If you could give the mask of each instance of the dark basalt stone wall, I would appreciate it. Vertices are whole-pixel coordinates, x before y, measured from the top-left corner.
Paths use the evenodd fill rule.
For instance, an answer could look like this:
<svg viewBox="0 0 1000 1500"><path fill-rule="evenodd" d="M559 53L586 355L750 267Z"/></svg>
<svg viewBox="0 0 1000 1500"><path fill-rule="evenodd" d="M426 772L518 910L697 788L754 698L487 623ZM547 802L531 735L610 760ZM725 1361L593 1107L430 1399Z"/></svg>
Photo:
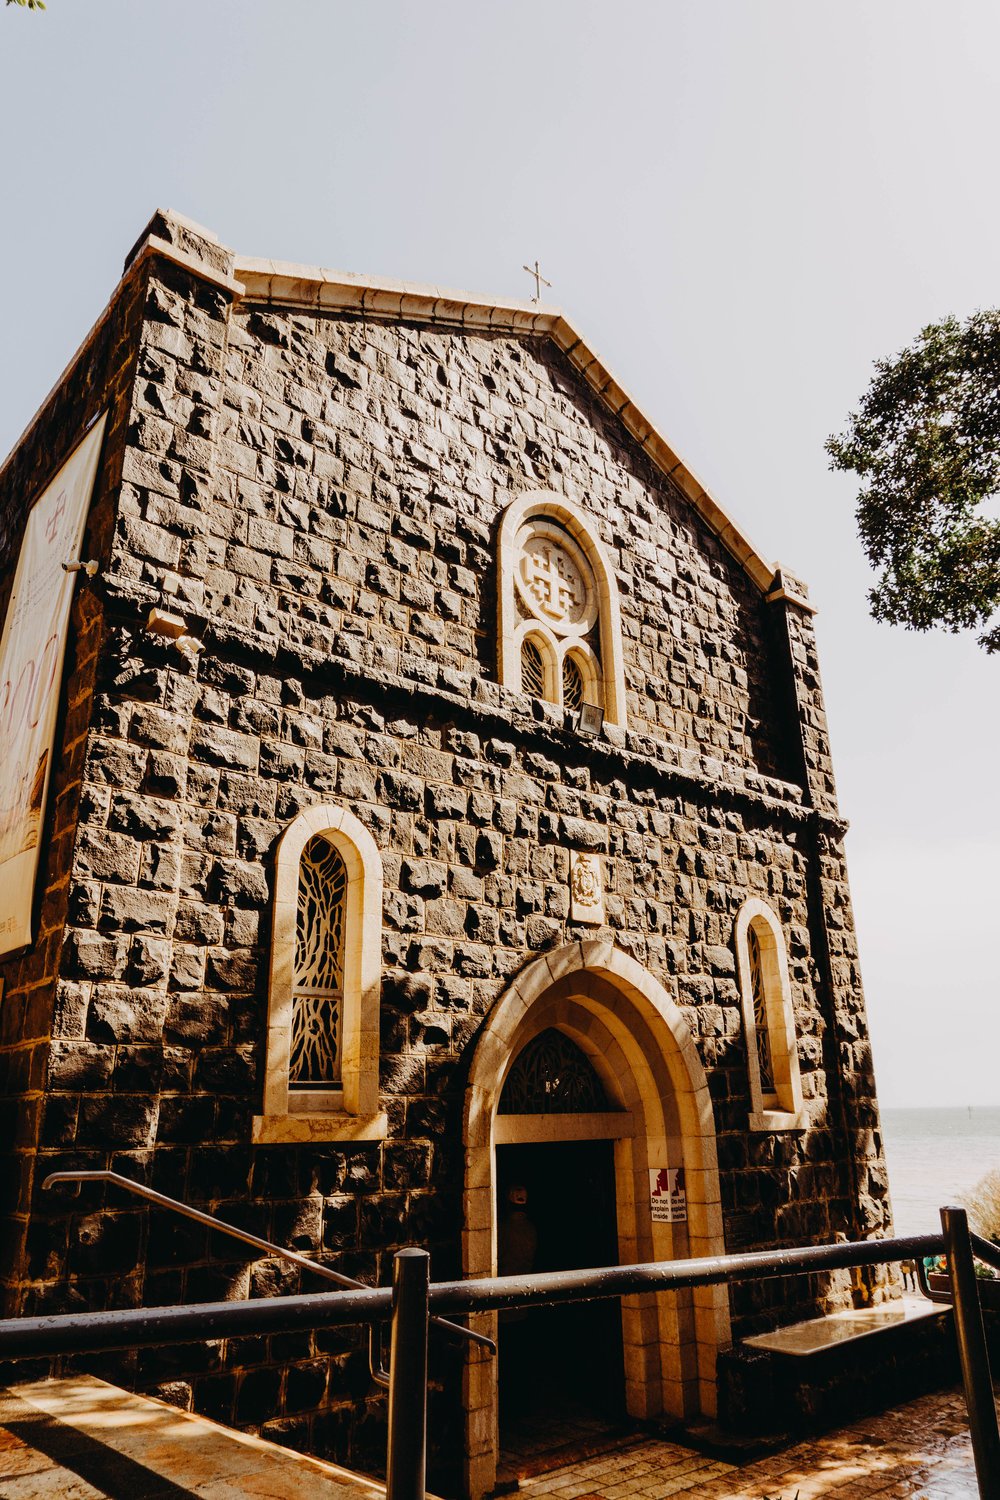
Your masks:
<svg viewBox="0 0 1000 1500"><path fill-rule="evenodd" d="M727 1247L765 1247L868 1233L888 1223L885 1174L846 873L811 622L794 604L764 602L743 571L552 347L534 339L234 306L231 291L184 265L148 255L125 283L109 318L2 476L5 549L14 558L26 502L45 481L45 462L104 404L114 412L90 530L103 573L77 596L38 948L5 964L1 1038L17 1170L2 1204L13 1228L4 1265L11 1308L29 1313L279 1293L301 1285L289 1268L96 1186L72 1198L39 1192L40 1176L59 1167L112 1167L368 1280L385 1280L396 1247L426 1244L436 1278L460 1274L461 1112L465 1071L478 1027L514 973L543 948L594 934L569 920L568 859L575 847L604 853L608 932L677 998L698 1044L715 1106ZM372 831L384 863L381 1085L389 1138L363 1144L251 1145L251 1117L260 1110L274 844L291 817L315 802L342 802ZM501 689L495 678L495 532L504 505L528 486L565 493L594 517L620 582L629 732L583 743L556 709ZM365 1469L382 1463L384 1409L351 1330L152 1351L87 1367ZM786 931L809 1130L753 1135L731 927L749 894L769 901ZM799 1279L734 1290L734 1331L748 1332L818 1311L844 1289ZM144 628L152 605L182 613L206 646L194 665ZM446 1447L458 1420L457 1354L438 1350L436 1436ZM161 216L154 230L219 274L232 269L224 251Z"/></svg>

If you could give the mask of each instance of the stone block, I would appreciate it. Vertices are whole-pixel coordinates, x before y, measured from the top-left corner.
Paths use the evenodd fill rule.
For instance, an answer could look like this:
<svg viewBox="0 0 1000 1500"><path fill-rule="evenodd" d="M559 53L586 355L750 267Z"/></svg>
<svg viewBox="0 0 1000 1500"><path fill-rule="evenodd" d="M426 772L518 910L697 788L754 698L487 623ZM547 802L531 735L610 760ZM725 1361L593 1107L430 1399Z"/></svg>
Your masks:
<svg viewBox="0 0 1000 1500"><path fill-rule="evenodd" d="M447 889L448 873L446 864L423 859L421 860L404 860L401 869L401 882L403 890L428 898L440 897Z"/></svg>
<svg viewBox="0 0 1000 1500"><path fill-rule="evenodd" d="M99 925L103 932L148 932L152 934L170 935L176 903L173 893L106 886L101 903Z"/></svg>
<svg viewBox="0 0 1000 1500"><path fill-rule="evenodd" d="M87 1018L87 1034L93 1041L122 1043L157 1042L161 1039L167 1007L167 996L161 991L103 983L94 986Z"/></svg>
<svg viewBox="0 0 1000 1500"><path fill-rule="evenodd" d="M257 769L260 746L253 737L216 726L200 724L194 727L191 735L190 750L193 757L210 765L238 771L253 772Z"/></svg>

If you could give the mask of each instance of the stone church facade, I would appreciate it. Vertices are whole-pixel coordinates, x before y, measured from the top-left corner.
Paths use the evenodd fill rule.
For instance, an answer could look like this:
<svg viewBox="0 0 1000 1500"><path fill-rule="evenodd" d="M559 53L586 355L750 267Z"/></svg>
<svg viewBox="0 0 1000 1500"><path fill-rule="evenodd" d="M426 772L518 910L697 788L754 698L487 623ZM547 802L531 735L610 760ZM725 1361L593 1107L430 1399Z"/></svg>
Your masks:
<svg viewBox="0 0 1000 1500"><path fill-rule="evenodd" d="M846 871L809 602L803 585L761 558L557 311L241 258L178 215L154 216L105 312L0 473L4 607L30 502L101 411L109 416L83 553L100 567L75 593L31 948L0 961L4 1291L7 1315L276 1294L321 1285L103 1185L43 1191L49 1171L109 1167L365 1280L385 1280L400 1245L426 1245L435 1279L491 1274L509 1183L530 1177L536 1201L561 1192L564 1258L603 1214L612 1255L625 1262L868 1236L889 1225L886 1181ZM233 1341L89 1362L97 1372L363 1468L378 1465L384 1440L383 1394L369 1382L360 1333ZM713 1414L718 1353L740 1336L844 1304L845 1281L801 1278L624 1301L619 1326L621 1399L634 1416ZM483 1353L435 1345L434 1441L464 1455L464 1491L491 1490L497 1455L497 1364Z"/></svg>

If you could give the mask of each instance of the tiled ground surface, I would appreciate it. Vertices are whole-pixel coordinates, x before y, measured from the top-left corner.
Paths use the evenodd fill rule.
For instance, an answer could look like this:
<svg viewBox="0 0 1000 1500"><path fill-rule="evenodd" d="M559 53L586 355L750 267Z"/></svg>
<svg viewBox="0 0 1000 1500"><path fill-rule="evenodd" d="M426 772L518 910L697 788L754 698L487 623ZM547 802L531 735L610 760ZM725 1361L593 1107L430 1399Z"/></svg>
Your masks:
<svg viewBox="0 0 1000 1500"><path fill-rule="evenodd" d="M961 1392L926 1397L878 1417L864 1420L831 1435L801 1443L770 1458L738 1467L713 1462L672 1443L642 1440L618 1450L521 1482L517 1493L526 1500L626 1500L633 1496L648 1500L683 1494L686 1500L796 1500L903 1500L979 1500Z"/></svg>

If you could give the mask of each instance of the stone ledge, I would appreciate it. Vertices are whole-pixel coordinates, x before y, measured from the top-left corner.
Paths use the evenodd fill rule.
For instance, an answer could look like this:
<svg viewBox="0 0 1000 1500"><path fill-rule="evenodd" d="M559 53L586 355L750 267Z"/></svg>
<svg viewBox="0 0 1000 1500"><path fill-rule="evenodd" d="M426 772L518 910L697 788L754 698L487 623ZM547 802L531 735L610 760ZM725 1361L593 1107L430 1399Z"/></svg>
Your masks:
<svg viewBox="0 0 1000 1500"><path fill-rule="evenodd" d="M753 1132L771 1133L785 1131L804 1131L810 1128L810 1118L806 1109L795 1112L772 1110L751 1113L748 1118L748 1129Z"/></svg>
<svg viewBox="0 0 1000 1500"><path fill-rule="evenodd" d="M325 1115L314 1113L305 1113L293 1115L255 1115L252 1122L252 1142L258 1144L339 1141L378 1141L387 1138L388 1122L385 1111L371 1116L355 1116L344 1113Z"/></svg>

